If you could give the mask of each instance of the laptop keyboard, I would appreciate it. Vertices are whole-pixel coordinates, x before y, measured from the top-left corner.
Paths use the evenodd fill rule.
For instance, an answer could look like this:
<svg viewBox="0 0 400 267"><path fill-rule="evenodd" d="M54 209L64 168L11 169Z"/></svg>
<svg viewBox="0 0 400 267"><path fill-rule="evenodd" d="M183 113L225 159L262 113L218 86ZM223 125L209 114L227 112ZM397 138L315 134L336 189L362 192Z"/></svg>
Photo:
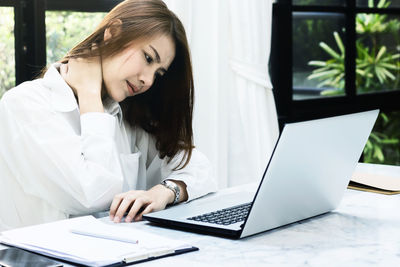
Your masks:
<svg viewBox="0 0 400 267"><path fill-rule="evenodd" d="M229 208L218 210L213 212L207 213L192 217L186 219L191 220L205 222L218 224L221 225L228 225L236 223L244 220L246 217L248 213L252 203L250 202L251 203L246 203L241 205L235 206Z"/></svg>

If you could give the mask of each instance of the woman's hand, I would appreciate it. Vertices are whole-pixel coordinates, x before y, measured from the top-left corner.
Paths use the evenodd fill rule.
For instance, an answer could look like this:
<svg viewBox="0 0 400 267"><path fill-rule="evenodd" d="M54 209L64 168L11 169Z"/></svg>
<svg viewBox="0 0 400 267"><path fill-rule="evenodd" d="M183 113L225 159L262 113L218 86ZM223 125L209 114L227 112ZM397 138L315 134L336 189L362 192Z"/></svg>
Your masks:
<svg viewBox="0 0 400 267"><path fill-rule="evenodd" d="M133 220L138 221L142 219L142 215L155 211L161 210L165 208L167 204L174 202L175 195L173 191L160 184L159 184L146 191L140 190L134 190L119 194L115 196L111 205L110 210L110 219L116 222L120 222L125 213L128 212L128 213L125 219L126 222L130 222Z"/></svg>
<svg viewBox="0 0 400 267"><path fill-rule="evenodd" d="M102 71L101 60L99 56L95 57L89 58L70 58L67 64L62 64L60 68L61 75L68 84L73 90L78 99L80 111L81 114L88 112L104 112L104 110L101 98L102 82Z"/></svg>

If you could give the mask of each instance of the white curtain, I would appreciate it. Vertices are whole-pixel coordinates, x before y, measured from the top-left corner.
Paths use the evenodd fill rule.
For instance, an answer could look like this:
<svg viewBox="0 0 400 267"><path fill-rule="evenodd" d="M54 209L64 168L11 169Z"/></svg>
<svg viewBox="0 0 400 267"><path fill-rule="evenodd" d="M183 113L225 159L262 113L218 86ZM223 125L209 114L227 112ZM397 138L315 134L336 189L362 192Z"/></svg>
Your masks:
<svg viewBox="0 0 400 267"><path fill-rule="evenodd" d="M194 72L195 92L194 135L196 147L208 156L213 165L220 189L221 188L259 181L264 171L278 136L278 124L274 100L267 65L269 59L271 31L272 5L272 0L253 0L249 1L237 0L164 0L170 9L174 11L184 24L191 48Z"/></svg>

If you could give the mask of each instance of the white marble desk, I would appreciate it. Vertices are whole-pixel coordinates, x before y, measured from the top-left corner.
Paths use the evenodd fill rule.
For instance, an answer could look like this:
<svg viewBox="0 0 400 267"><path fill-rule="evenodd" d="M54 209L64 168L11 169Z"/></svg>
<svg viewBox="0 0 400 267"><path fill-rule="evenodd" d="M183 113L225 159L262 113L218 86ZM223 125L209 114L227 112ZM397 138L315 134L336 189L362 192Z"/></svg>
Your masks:
<svg viewBox="0 0 400 267"><path fill-rule="evenodd" d="M340 206L333 212L284 227L239 240L234 240L156 227L147 222L142 222L130 224L120 224L121 227L136 227L144 230L176 239L184 240L201 249L198 251L139 264L141 266L185 266L189 267L198 266L316 266L320 267L333 266L400 266L400 195L389 196L351 190L347 190ZM107 217L100 220L109 221Z"/></svg>
<svg viewBox="0 0 400 267"><path fill-rule="evenodd" d="M339 207L333 212L271 231L265 232L245 239L235 240L156 227L146 222L135 223L135 227L139 227L147 231L190 242L193 245L199 247L199 251L143 263L142 266L238 266L324 266L400 266L400 195L389 196L351 190L347 190Z"/></svg>

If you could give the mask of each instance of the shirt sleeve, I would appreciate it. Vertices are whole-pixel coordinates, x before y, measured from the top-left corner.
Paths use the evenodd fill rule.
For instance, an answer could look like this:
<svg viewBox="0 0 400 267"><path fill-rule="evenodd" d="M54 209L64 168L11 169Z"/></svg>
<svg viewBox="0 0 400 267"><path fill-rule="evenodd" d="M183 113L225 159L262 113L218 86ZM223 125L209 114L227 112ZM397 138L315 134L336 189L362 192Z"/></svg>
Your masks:
<svg viewBox="0 0 400 267"><path fill-rule="evenodd" d="M26 194L37 196L66 213L77 215L104 210L108 208L114 195L122 191L123 177L114 137L117 122L115 117L105 113L86 113L80 117L81 134L60 114L50 109L43 103L28 102L23 104L17 103L15 99L6 99L9 97L3 97L0 107L0 123L1 127L0 140L0 155L6 162L7 166ZM78 114L76 120L80 120Z"/></svg>
<svg viewBox="0 0 400 267"><path fill-rule="evenodd" d="M184 182L187 186L188 200L189 201L215 191L217 190L216 180L215 180L210 163L206 156L196 149L193 149L191 157L189 163L182 169L174 170L176 166L180 163L184 153L182 152L176 156L168 163L167 157L163 160L161 168L161 174L164 179L168 179L177 180Z"/></svg>

